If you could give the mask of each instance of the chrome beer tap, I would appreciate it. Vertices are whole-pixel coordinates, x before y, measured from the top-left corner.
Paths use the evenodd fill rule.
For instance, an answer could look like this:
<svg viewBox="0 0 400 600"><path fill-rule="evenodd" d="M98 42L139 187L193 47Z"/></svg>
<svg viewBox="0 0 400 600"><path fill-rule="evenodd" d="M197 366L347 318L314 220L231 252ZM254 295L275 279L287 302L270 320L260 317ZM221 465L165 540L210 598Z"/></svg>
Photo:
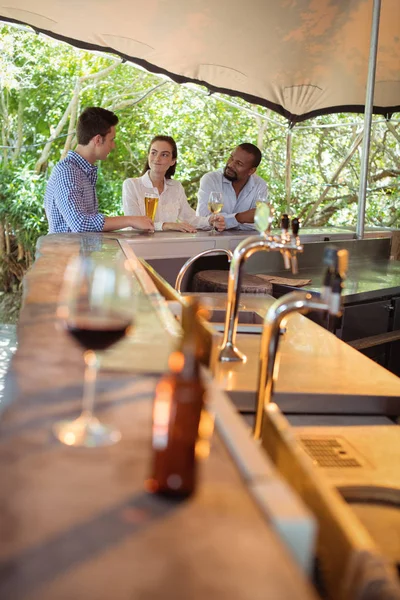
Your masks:
<svg viewBox="0 0 400 600"><path fill-rule="evenodd" d="M271 234L272 211L268 204L262 203L256 208L255 221L256 227L259 232L259 236L251 236L242 241L235 249L231 262L228 280L227 306L223 341L219 349L219 360L224 362L245 361L246 357L236 346L236 334L238 319L238 312L243 265L250 256L259 251L274 251L282 253L285 258L285 253L302 252L303 248L301 244L293 241L288 237L283 238ZM290 268L290 259L287 267Z"/></svg>
<svg viewBox="0 0 400 600"><path fill-rule="evenodd" d="M286 213L281 216L281 241L285 246L290 241L289 226L290 223L288 215ZM291 255L289 250L283 249L281 252L283 258L284 264L284 268L288 270L291 266L290 259Z"/></svg>
<svg viewBox="0 0 400 600"><path fill-rule="evenodd" d="M259 360L259 375L256 414L256 419L254 429L254 439L260 439L262 431L262 426L264 407L270 403L273 393L273 388L277 375L275 368L282 320L295 312L305 314L311 311L320 311L325 312L335 317L341 316L341 295L348 264L348 252L344 250L336 251L336 256L332 253L332 249L326 247L324 255L324 263L327 267L327 272L324 279L324 288L321 297L313 297L311 293L299 292L293 292L283 296L272 304L266 314L264 321ZM332 275L332 268L333 264L337 264ZM328 256L331 251L332 256Z"/></svg>
<svg viewBox="0 0 400 600"><path fill-rule="evenodd" d="M291 244L297 247L301 246L301 242L300 240L299 233L300 223L298 218L293 218L291 224L292 231L291 238ZM293 274L298 274L298 270L297 249L291 252L290 256L291 270Z"/></svg>
<svg viewBox="0 0 400 600"><path fill-rule="evenodd" d="M323 261L326 268L321 294L321 299L330 304L333 310L331 314L328 313L326 327L329 331L334 332L336 328L337 317L334 313L335 308L339 312L341 299L341 293L343 282L346 276L348 265L348 252L345 250L338 250L332 246L326 246Z"/></svg>
<svg viewBox="0 0 400 600"><path fill-rule="evenodd" d="M176 279L175 286L175 290L180 293L183 279L187 271L192 264L200 258L209 255L226 254L229 263L231 262L233 255L231 251L232 250L220 248L222 249L207 249L188 259L181 268Z"/></svg>

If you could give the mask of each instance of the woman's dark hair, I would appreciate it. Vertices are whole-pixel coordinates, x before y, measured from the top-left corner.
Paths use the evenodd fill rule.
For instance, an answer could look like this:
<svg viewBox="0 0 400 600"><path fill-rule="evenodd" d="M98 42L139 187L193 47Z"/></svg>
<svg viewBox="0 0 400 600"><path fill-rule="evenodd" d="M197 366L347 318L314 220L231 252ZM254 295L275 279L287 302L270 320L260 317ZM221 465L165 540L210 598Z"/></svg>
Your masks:
<svg viewBox="0 0 400 600"><path fill-rule="evenodd" d="M176 161L178 153L176 143L174 139L170 136L158 135L153 138L150 143L147 155L150 152L152 144L157 141L161 141L166 142L171 146L172 152L172 158L175 159L175 163L169 167L165 175L165 179L170 179L175 174L176 166ZM149 169L149 163L147 158L143 169L141 175L144 175Z"/></svg>
<svg viewBox="0 0 400 600"><path fill-rule="evenodd" d="M78 144L85 145L89 144L90 140L97 135L106 136L111 129L112 126L116 126L118 122L118 117L112 112L100 107L88 107L83 111L78 120L77 127L77 134Z"/></svg>

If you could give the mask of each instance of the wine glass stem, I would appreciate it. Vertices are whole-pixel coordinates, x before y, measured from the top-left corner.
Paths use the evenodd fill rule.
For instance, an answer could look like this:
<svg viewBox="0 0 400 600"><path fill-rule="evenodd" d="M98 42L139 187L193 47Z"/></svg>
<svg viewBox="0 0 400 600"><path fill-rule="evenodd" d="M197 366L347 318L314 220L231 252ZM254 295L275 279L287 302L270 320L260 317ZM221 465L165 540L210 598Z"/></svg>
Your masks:
<svg viewBox="0 0 400 600"><path fill-rule="evenodd" d="M98 363L96 353L91 350L87 350L84 354L85 367L82 412L81 416L89 421L92 418L93 414L95 394L95 388L96 384Z"/></svg>

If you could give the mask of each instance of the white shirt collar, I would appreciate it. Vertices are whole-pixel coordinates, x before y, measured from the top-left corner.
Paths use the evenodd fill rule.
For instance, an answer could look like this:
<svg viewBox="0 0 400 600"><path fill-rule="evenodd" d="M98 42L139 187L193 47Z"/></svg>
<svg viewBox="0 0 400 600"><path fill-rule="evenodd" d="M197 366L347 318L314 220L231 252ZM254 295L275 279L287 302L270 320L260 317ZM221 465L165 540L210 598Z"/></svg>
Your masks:
<svg viewBox="0 0 400 600"><path fill-rule="evenodd" d="M155 187L152 182L150 178L149 173L149 169L141 178L141 182L144 187L154 189ZM172 180L164 178L164 188L165 190L165 186L170 185Z"/></svg>
<svg viewBox="0 0 400 600"><path fill-rule="evenodd" d="M250 191L252 190L255 184L255 178L252 176L254 175L250 175L245 185L242 189L242 190L246 188ZM232 181L228 180L224 175L223 173L223 169L220 170L222 177L223 183L232 185Z"/></svg>

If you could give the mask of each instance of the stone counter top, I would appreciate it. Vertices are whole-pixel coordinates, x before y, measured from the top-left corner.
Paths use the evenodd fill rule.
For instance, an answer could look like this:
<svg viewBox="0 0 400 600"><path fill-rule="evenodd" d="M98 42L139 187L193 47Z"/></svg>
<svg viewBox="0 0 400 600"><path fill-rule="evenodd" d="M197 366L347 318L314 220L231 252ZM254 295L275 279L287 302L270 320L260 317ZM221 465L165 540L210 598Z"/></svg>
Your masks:
<svg viewBox="0 0 400 600"><path fill-rule="evenodd" d="M310 283L301 289L319 294L321 289L325 270L323 266L323 252L326 245L332 245L338 249L346 249L349 254L349 266L344 288L343 298L344 304L366 301L393 295L400 294L400 260L390 260L390 239L381 238L379 239L351 240L334 241L328 244L318 242L305 244L303 253L298 254L298 262L299 272L295 275L283 269L282 260L278 253L257 253L249 261L250 265L249 272L256 273L271 274L289 279L311 279ZM280 295L294 289L289 285L282 285L274 284L274 290Z"/></svg>
<svg viewBox="0 0 400 600"><path fill-rule="evenodd" d="M299 314L293 314L285 322L285 333L280 339L278 354L279 369L276 380L273 399L283 412L292 413L386 415L400 415L400 378L377 364L306 317ZM247 362L223 363L218 361L218 345L222 340L222 334L216 334L211 361L211 366L216 380L229 394L238 408L243 412L255 412L259 365L260 335L238 332L236 340L237 346L247 357ZM271 296L264 297L242 294L239 310L256 311L262 318L274 300ZM206 306L224 310L226 306L226 294L209 294L203 300Z"/></svg>
<svg viewBox="0 0 400 600"><path fill-rule="evenodd" d="M269 596L275 600L316 600L300 571L252 499L218 435L213 436L211 455L200 467L200 483L198 492L191 500L181 503L169 501L144 493L143 483L149 473L151 409L155 381L147 377L120 377L107 375L101 382L98 411L104 421L114 423L122 432L122 441L110 448L81 449L62 446L51 436L51 424L60 418L78 415L81 387L76 379L63 388L54 383L46 392L26 394L0 424L0 598L6 600L128 600L132 598L190 600L209 598L215 600L262 600ZM271 477L267 481L271 492Z"/></svg>
<svg viewBox="0 0 400 600"><path fill-rule="evenodd" d="M315 596L297 565L274 531L275 516L283 506L288 524L304 521L304 514L275 476L264 455L257 457L257 470L240 473L219 432L213 435L209 457L200 465L200 482L198 492L190 501L175 503L146 494L142 485L149 473L152 398L157 377L147 371L164 371L166 358L178 337L174 321L163 308L163 300L138 262L133 266L137 280L138 322L136 329L136 348L125 356L124 372L111 370L105 359L96 392L96 410L104 421L114 423L122 432L122 441L109 448L83 449L62 446L52 435L51 425L58 419L78 416L81 406L83 366L81 350L65 330L56 326L55 312L64 268L71 254L97 252L110 255L122 252L118 242L109 234L47 236L41 239L36 261L26 277L23 306L18 327L19 345L6 381L6 406L0 422L0 598L6 600L129 600L133 598L191 600L207 598L211 600L285 599L315 600ZM273 509L268 500L272 496L281 498L281 506ZM254 480L254 493L249 493Z"/></svg>
<svg viewBox="0 0 400 600"><path fill-rule="evenodd" d="M233 229L215 234L210 231L204 231L200 230L193 234L172 231L164 232L157 232L150 234L125 230L116 234L119 236L123 235L125 240L129 241L137 254L146 260L150 259L161 260L179 258L185 259L192 256L205 249L218 248L228 249L233 251L242 240L251 235L257 235L257 230L237 230ZM349 241L354 240L354 233L343 228L332 228L301 229L301 237L302 243L320 242L345 240ZM390 231L376 232L376 237L390 238ZM271 234L280 236L281 230L274 229Z"/></svg>
<svg viewBox="0 0 400 600"><path fill-rule="evenodd" d="M384 260L363 260L351 264L348 272L344 286L343 297L344 304L349 304L353 302L360 302L377 299L387 296L391 296L400 294L400 261ZM275 274L285 277L297 279L311 279L310 283L302 288L303 290L318 294L321 290L323 281L323 270L320 268L300 268L299 273L295 276L287 275L287 272L282 271ZM286 292L295 288L288 285L283 286L277 285L276 288L278 292Z"/></svg>

